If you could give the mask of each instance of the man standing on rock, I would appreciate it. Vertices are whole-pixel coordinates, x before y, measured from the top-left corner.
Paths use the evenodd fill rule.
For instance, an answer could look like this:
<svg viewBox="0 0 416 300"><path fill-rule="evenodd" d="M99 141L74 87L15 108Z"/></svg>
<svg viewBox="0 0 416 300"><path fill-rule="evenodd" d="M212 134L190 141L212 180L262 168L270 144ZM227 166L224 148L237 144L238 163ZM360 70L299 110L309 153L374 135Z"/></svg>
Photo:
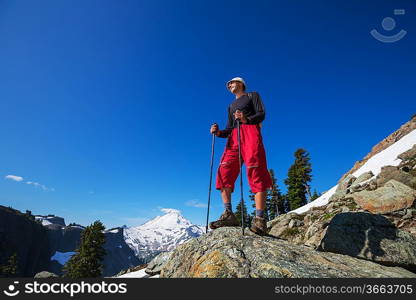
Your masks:
<svg viewBox="0 0 416 300"><path fill-rule="evenodd" d="M272 181L267 167L265 151L262 140L261 131L261 123L265 118L265 109L259 94L255 92L246 93L246 84L242 78L236 77L227 82L226 86L229 91L235 95L235 100L228 106L228 119L226 129L220 131L217 124L211 126L210 132L218 137L224 138L228 138L217 172L216 185L216 190L221 190L221 194L225 210L218 220L210 223L210 228L214 229L225 226L239 226L239 223L232 211L231 200L231 194L234 190L234 184L239 174L240 170L238 151L238 124L235 120L240 119L240 142L242 162L246 163L246 170L249 184L252 192L255 193L256 217L253 219L250 230L259 235L265 235L267 227L264 213L267 190L272 188Z"/></svg>

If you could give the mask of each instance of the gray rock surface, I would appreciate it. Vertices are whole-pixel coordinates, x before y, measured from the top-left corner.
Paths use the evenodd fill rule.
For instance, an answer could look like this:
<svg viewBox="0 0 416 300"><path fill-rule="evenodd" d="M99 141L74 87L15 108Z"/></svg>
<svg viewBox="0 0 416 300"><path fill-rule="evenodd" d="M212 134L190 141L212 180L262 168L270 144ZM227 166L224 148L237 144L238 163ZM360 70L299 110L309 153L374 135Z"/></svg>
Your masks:
<svg viewBox="0 0 416 300"><path fill-rule="evenodd" d="M387 213L411 207L413 203L416 198L416 191L408 186L398 181L391 179L381 187L380 187L373 191L362 191L355 193L351 194L351 196L357 204L361 206L364 209L373 213Z"/></svg>
<svg viewBox="0 0 416 300"><path fill-rule="evenodd" d="M56 274L51 272L46 271L42 271L38 273L33 277L36 278L55 278L60 277Z"/></svg>
<svg viewBox="0 0 416 300"><path fill-rule="evenodd" d="M379 187L383 186L392 179L393 179L406 185L413 189L416 189L416 177L411 175L411 173L403 171L404 170L399 169L399 167L391 166L386 166L381 168L381 171L376 180L377 186Z"/></svg>
<svg viewBox="0 0 416 300"><path fill-rule="evenodd" d="M152 276L155 275L160 274L161 271L164 266L171 256L172 252L173 251L169 252L165 252L161 253L152 260L148 265L145 271L148 274Z"/></svg>
<svg viewBox="0 0 416 300"><path fill-rule="evenodd" d="M396 228L394 224L385 217L368 213L340 213L335 216L327 227L319 248L324 251L338 253L369 260L386 265L401 266L416 273L416 236L402 230Z"/></svg>
<svg viewBox="0 0 416 300"><path fill-rule="evenodd" d="M359 259L344 255L326 252L319 252L304 246L298 246L282 240L270 237L260 237L248 231L243 237L240 228L226 227L220 228L198 238L189 241L177 247L173 252L170 258L163 267L160 274L160 278L172 278L176 277L187 278L191 277L228 278L281 278L285 277L300 278L331 278L364 277L407 277L416 278L416 274L402 268L384 266L368 261Z"/></svg>

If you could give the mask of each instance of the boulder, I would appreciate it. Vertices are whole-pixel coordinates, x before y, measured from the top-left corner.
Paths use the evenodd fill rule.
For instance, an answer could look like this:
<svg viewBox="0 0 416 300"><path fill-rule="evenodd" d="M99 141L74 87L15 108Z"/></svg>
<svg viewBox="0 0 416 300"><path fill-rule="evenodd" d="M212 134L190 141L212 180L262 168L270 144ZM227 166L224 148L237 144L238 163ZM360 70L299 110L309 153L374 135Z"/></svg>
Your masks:
<svg viewBox="0 0 416 300"><path fill-rule="evenodd" d="M230 227L224 227L212 231L207 234L187 242L177 247L162 268L160 278L282 278L286 277L297 278L319 278L384 277L407 277L416 278L416 274L399 267L390 267L340 254L316 251L307 247L295 245L283 240L270 237L260 237L247 230L243 237L240 228Z"/></svg>
<svg viewBox="0 0 416 300"><path fill-rule="evenodd" d="M355 192L363 190L367 188L369 184L369 180L374 177L374 175L371 171L367 171L369 172L366 172L357 177L357 178L354 182L349 188L348 190L351 194L351 192Z"/></svg>
<svg viewBox="0 0 416 300"><path fill-rule="evenodd" d="M355 182L356 178L356 177L350 174L349 175L339 181L336 191L336 192L345 191Z"/></svg>
<svg viewBox="0 0 416 300"><path fill-rule="evenodd" d="M51 272L46 271L42 271L38 273L33 277L36 278L53 278L60 277L56 274Z"/></svg>
<svg viewBox="0 0 416 300"><path fill-rule="evenodd" d="M369 260L382 264L392 266L400 266L416 273L416 236L402 230L398 229L384 216L357 212L359 213L340 213L335 216L327 227L318 249L324 251L338 253Z"/></svg>
<svg viewBox="0 0 416 300"><path fill-rule="evenodd" d="M413 175L408 172L406 172L394 166L385 166L381 168L381 171L376 180L378 188L382 186L389 181L393 179L406 185L410 187L411 188L416 189L416 176L411 176Z"/></svg>
<svg viewBox="0 0 416 300"><path fill-rule="evenodd" d="M169 252L163 252L156 256L148 265L145 271L148 274L152 276L159 274L160 274L161 271L163 267L167 261L170 257L172 253L171 251Z"/></svg>
<svg viewBox="0 0 416 300"><path fill-rule="evenodd" d="M416 159L416 143L412 148L404 152L399 155L398 154L398 158L404 161L412 160Z"/></svg>
<svg viewBox="0 0 416 300"><path fill-rule="evenodd" d="M368 180L374 176L373 172L371 171L367 171L369 172L366 172L358 176L356 180L355 179L354 184L359 184L363 182Z"/></svg>
<svg viewBox="0 0 416 300"><path fill-rule="evenodd" d="M387 213L402 209L411 207L413 203L416 198L416 190L415 190L404 184L393 179L387 182L384 186L380 187L373 191L363 191L354 193L350 195L358 205L364 209L373 213Z"/></svg>

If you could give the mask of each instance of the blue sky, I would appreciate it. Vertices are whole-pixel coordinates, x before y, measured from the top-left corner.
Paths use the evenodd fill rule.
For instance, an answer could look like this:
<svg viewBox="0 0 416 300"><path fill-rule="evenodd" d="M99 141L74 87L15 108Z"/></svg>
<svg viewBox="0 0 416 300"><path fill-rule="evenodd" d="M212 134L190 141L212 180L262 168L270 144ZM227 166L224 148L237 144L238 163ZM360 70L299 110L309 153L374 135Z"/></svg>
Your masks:
<svg viewBox="0 0 416 300"><path fill-rule="evenodd" d="M0 162L0 204L36 214L54 214L65 217L67 223L75 222L87 225L100 218L107 227L139 224L161 213L159 208L177 208L194 223L205 224L211 144L210 125L217 121L222 129L226 123L226 109L234 96L225 89L225 82L236 75L246 79L249 91L258 91L262 96L267 112L262 131L269 167L274 169L281 189L285 191L284 180L296 149L302 147L310 152L313 169L312 188L322 192L328 189L378 142L405 123L415 113L416 57L416 3L412 1L172 1L0 1ZM408 35L396 43L383 43L370 36L372 28L387 36L405 29ZM213 186L211 220L222 212L220 196ZM225 139L217 139L214 172L225 145ZM388 33L380 23L386 17L393 17L397 26ZM249 200L247 179L244 171L245 200ZM405 9L405 15L394 15L394 9ZM239 198L236 192L232 201L235 208ZM21 181L10 179L7 175L21 176Z"/></svg>

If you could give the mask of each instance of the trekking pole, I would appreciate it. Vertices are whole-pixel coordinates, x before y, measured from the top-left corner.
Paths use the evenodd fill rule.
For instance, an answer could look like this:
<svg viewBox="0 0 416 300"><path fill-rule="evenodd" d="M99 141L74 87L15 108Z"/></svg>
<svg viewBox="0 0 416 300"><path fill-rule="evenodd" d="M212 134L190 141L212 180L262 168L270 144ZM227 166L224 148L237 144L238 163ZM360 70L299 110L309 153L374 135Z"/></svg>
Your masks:
<svg viewBox="0 0 416 300"><path fill-rule="evenodd" d="M244 206L243 193L242 174L242 168L241 153L240 134L240 121L241 120L237 119L238 131L238 148L239 158L240 176L240 181L241 199L241 215L242 231L242 235L244 235Z"/></svg>
<svg viewBox="0 0 416 300"><path fill-rule="evenodd" d="M210 173L209 189L208 198L207 216L206 221L206 234L208 230L209 213L210 203L211 190L212 182L212 175L213 165L214 153L215 137L215 133L213 133L212 136L212 141L211 154ZM215 125L216 123L212 124Z"/></svg>

